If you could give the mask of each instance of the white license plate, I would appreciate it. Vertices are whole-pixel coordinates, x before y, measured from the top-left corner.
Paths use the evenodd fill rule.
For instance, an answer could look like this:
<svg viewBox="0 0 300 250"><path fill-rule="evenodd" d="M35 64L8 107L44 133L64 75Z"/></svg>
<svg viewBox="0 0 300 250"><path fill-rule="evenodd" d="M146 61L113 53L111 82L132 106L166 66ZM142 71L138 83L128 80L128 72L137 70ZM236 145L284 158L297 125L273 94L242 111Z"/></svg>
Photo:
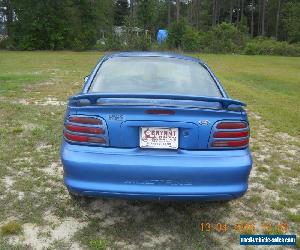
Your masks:
<svg viewBox="0 0 300 250"><path fill-rule="evenodd" d="M143 148L151 148L170 149L177 149L178 147L178 128L171 128L151 127L141 127L140 130L140 147Z"/></svg>

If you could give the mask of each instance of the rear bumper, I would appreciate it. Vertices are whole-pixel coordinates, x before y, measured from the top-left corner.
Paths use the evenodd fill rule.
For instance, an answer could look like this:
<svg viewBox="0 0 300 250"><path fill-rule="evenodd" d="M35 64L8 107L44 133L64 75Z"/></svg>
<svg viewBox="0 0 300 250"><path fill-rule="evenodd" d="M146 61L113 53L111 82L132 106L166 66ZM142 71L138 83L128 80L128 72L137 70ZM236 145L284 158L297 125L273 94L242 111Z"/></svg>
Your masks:
<svg viewBox="0 0 300 250"><path fill-rule="evenodd" d="M185 150L171 151L132 149L104 148L72 145L63 141L61 152L61 157L64 168L64 180L67 187L70 191L81 195L96 196L117 197L139 199L167 199L172 200L183 199L190 200L194 199L205 200L226 200L236 198L241 196L247 191L248 183L248 179L252 164L252 159L248 149L238 150L200 151L189 151Z"/></svg>

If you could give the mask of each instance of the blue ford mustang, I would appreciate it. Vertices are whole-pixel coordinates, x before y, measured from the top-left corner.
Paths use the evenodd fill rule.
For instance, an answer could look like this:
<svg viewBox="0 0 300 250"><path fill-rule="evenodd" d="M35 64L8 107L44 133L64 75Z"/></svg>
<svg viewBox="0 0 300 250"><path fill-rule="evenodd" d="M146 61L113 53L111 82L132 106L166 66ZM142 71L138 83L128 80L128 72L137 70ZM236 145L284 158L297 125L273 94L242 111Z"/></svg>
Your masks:
<svg viewBox="0 0 300 250"><path fill-rule="evenodd" d="M138 199L163 199L176 200L181 199L190 200L194 199L205 200L228 200L242 196L247 191L248 179L252 164L252 160L249 148L249 125L246 112L242 107L246 105L239 101L230 99L218 80L206 64L196 58L173 54L138 52L110 54L101 59L85 82L82 92L77 95L70 97L64 123L63 139L61 149L61 157L64 168L64 181L72 197L83 196L120 197Z"/></svg>

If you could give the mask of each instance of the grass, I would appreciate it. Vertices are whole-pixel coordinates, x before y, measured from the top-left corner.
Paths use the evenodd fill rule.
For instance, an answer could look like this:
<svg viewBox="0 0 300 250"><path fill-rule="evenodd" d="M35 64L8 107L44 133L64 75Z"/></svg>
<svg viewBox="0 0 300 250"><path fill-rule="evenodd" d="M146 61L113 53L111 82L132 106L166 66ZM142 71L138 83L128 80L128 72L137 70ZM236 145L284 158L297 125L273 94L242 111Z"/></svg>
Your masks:
<svg viewBox="0 0 300 250"><path fill-rule="evenodd" d="M300 215L299 214L289 213L288 216L289 219L294 222L300 223Z"/></svg>
<svg viewBox="0 0 300 250"><path fill-rule="evenodd" d="M102 250L107 249L108 245L108 244L105 240L101 239L92 239L94 240L90 240L88 245L89 245L90 248L94 250Z"/></svg>
<svg viewBox="0 0 300 250"><path fill-rule="evenodd" d="M269 56L254 56L214 55L197 55L197 56L203 59L213 70L217 75L229 93L234 98L240 99L248 104L248 109L252 110L262 115L265 122L276 131L286 132L292 135L300 135L300 81L300 62L299 58L293 58Z"/></svg>
<svg viewBox="0 0 300 250"><path fill-rule="evenodd" d="M1 231L2 235L12 235L21 233L22 229L22 227L20 223L16 221L12 221L7 223L2 226L1 227Z"/></svg>
<svg viewBox="0 0 300 250"><path fill-rule="evenodd" d="M300 146L299 139L300 125L300 62L299 58L280 57L220 55L193 55L198 56L208 63L225 86L232 98L239 99L247 103L250 116L254 165L250 180L250 190L245 196L226 205L218 202L204 203L168 203L94 199L87 201L75 202L70 200L63 184L59 153L63 118L66 106L57 104L41 105L50 99L66 103L68 97L80 91L84 77L89 73L102 54L97 52L14 52L0 51L0 211L0 223L1 227L0 242L0 249L27 249L21 240L12 244L11 237L24 237L38 231L37 235L32 237L42 246L43 242L49 242L44 248L75 249L77 244L89 249L151 248L164 249L168 248L191 249L225 248L232 249L238 245L239 233L232 230L236 223L256 223L259 230L259 224L270 222L274 225L284 222L289 222L289 233L300 235L299 222L299 204ZM223 234L214 230L218 223L228 224L229 231ZM200 232L200 223L209 223L213 226L211 232ZM281 138L279 133L286 133Z"/></svg>

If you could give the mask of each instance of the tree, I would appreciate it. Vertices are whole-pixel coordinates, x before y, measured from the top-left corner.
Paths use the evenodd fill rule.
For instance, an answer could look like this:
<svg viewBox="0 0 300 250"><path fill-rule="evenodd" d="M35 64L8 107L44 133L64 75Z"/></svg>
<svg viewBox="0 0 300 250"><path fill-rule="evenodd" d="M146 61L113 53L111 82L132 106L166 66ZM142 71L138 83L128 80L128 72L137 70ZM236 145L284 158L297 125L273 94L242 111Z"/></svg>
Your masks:
<svg viewBox="0 0 300 250"><path fill-rule="evenodd" d="M254 13L255 7L254 0L252 0L251 3L251 36L253 39L254 35Z"/></svg>
<svg viewBox="0 0 300 250"><path fill-rule="evenodd" d="M180 48L182 47L183 39L185 33L187 28L186 20L182 18L180 18L178 22L174 22L171 26L169 33L168 43L169 43L171 47Z"/></svg>
<svg viewBox="0 0 300 250"><path fill-rule="evenodd" d="M6 35L10 36L11 34L11 29L13 21L13 8L11 0L1 0L0 3L1 14L2 14L4 21L5 19Z"/></svg>
<svg viewBox="0 0 300 250"><path fill-rule="evenodd" d="M265 36L265 21L266 5L266 0L262 0L262 7L261 22L261 35L264 36Z"/></svg>
<svg viewBox="0 0 300 250"><path fill-rule="evenodd" d="M134 0L130 0L130 15L133 19L134 11L134 3L135 1Z"/></svg>
<svg viewBox="0 0 300 250"><path fill-rule="evenodd" d="M237 4L238 2L237 7L237 18L236 23L239 23L240 19L240 0L237 0Z"/></svg>
<svg viewBox="0 0 300 250"><path fill-rule="evenodd" d="M124 25L125 21L125 17L128 16L129 12L128 0L117 0L114 5L114 24L118 26L120 26Z"/></svg>
<svg viewBox="0 0 300 250"><path fill-rule="evenodd" d="M180 0L176 0L176 21L179 22L180 14Z"/></svg>
<svg viewBox="0 0 300 250"><path fill-rule="evenodd" d="M172 22L174 20L177 24L183 18L189 31L186 37L195 40L198 36L192 33L199 32L208 32L223 22L235 23L238 28L246 27L245 31L249 32L252 37L259 36L274 37L278 40L285 40L292 43L300 41L299 34L300 26L299 22L300 4L299 0L63 0L0 0L0 17L3 26L4 21L6 33L10 36L8 40L12 48L27 49L83 49L92 48L100 37L112 32L112 25L124 26L127 19L132 18L129 23L144 29L150 30L153 38L159 28L166 28L176 30Z"/></svg>
<svg viewBox="0 0 300 250"><path fill-rule="evenodd" d="M170 29L171 21L171 0L167 0L168 6L168 26Z"/></svg>
<svg viewBox="0 0 300 250"><path fill-rule="evenodd" d="M300 10L300 3L297 1L289 1L284 5L283 10L283 22L285 30L286 30L287 36L288 41L293 43L300 42L300 20L299 16Z"/></svg>
<svg viewBox="0 0 300 250"><path fill-rule="evenodd" d="M157 6L156 0L139 0L138 4L139 2L137 13L138 20L142 27L146 30L153 30L155 26L155 22L156 10L155 6Z"/></svg>
<svg viewBox="0 0 300 250"><path fill-rule="evenodd" d="M212 26L215 26L216 24L216 9L217 5L216 7L217 3L217 0L213 0L213 1L212 5L213 3L212 9Z"/></svg>
<svg viewBox="0 0 300 250"><path fill-rule="evenodd" d="M241 0L241 23L243 23L244 15L244 0Z"/></svg>
<svg viewBox="0 0 300 250"><path fill-rule="evenodd" d="M69 8L72 4L71 0L62 1L56 0L49 1L29 0L15 0L13 3L14 7L14 11L17 17L11 28L12 32L11 39L16 46L23 49L62 49L70 46L70 44L73 38L73 30L72 32L73 25L72 21L74 16Z"/></svg>
<svg viewBox="0 0 300 250"><path fill-rule="evenodd" d="M234 22L233 21L233 0L231 0L230 3L230 23Z"/></svg>
<svg viewBox="0 0 300 250"><path fill-rule="evenodd" d="M278 32L279 26L280 16L281 0L278 0L278 5L277 10L276 21L275 36L278 41Z"/></svg>

